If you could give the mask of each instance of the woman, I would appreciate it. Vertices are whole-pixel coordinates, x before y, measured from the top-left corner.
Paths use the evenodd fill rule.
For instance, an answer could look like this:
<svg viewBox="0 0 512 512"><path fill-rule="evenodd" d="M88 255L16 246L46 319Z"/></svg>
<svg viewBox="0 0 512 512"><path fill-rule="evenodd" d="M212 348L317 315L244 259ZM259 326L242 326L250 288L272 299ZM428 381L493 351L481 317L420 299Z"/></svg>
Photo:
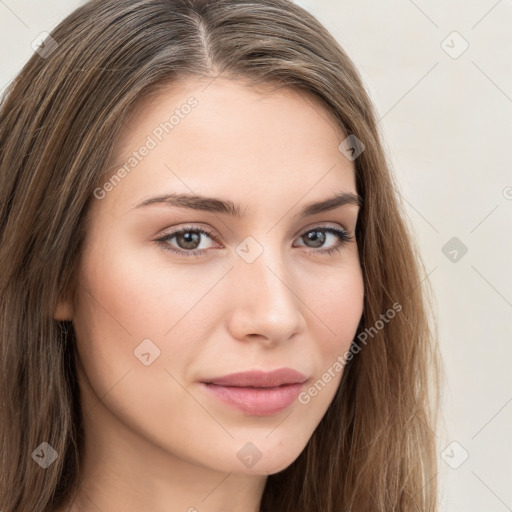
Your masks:
<svg viewBox="0 0 512 512"><path fill-rule="evenodd" d="M1 342L2 438L1 497L2 511L124 510L178 511L436 511L435 403L427 389L436 367L435 337L420 284L424 276L401 212L379 137L374 111L355 67L335 40L313 16L287 0L100 0L79 7L51 33L9 87L2 101L0 124Z"/></svg>

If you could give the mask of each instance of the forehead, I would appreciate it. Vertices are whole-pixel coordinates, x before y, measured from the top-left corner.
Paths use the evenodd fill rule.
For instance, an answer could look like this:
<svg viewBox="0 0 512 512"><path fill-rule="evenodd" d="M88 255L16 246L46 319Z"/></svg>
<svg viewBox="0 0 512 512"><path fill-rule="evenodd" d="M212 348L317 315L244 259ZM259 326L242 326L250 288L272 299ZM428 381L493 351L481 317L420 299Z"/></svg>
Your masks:
<svg viewBox="0 0 512 512"><path fill-rule="evenodd" d="M226 196L229 191L261 193L273 199L282 201L284 186L289 198L297 201L310 189L312 194L307 199L314 199L314 188L320 192L334 188L355 192L354 164L346 159L337 147L345 137L335 118L321 102L312 96L288 87L254 87L239 81L218 78L212 81L191 80L174 83L139 102L133 110L117 140L109 167L115 171L124 166L123 178L108 195L122 197L132 203L150 193L174 190L178 192L199 192Z"/></svg>

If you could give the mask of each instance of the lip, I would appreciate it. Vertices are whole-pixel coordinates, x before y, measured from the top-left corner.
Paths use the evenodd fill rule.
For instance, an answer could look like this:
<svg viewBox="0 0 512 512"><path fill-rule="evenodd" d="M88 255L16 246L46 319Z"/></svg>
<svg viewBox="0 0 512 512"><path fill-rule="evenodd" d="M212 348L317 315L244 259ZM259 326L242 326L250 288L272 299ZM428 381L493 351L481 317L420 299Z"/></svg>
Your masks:
<svg viewBox="0 0 512 512"><path fill-rule="evenodd" d="M282 386L280 385L303 383L308 377L299 372L290 368L281 368L272 371L254 370L234 373L220 377L217 377L201 381L205 383L225 386L248 387L256 387L260 388Z"/></svg>
<svg viewBox="0 0 512 512"><path fill-rule="evenodd" d="M262 416L275 414L289 407L296 399L307 379L305 375L295 370L288 368L283 368L268 372L257 370L245 372L239 372L206 380L200 383L205 390L219 400L226 404L236 408L249 415Z"/></svg>

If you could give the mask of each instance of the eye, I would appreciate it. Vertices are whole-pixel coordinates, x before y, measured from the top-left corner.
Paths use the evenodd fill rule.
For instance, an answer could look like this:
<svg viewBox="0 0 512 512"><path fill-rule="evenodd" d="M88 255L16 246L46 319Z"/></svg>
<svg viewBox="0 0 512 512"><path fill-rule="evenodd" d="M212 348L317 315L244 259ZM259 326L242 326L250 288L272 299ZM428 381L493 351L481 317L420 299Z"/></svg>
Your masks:
<svg viewBox="0 0 512 512"><path fill-rule="evenodd" d="M308 243L313 243L313 248L309 252L324 254L332 254L336 252L340 252L340 248L347 243L353 240L354 236L344 229L337 228L329 226L318 226L305 232L300 238L302 240ZM328 247L317 250L315 249L324 245L329 238L334 238L335 244Z"/></svg>
<svg viewBox="0 0 512 512"><path fill-rule="evenodd" d="M202 238L207 237L214 240L213 235L208 231L201 228L191 226L187 226L167 234L155 241L161 245L163 249L184 256L189 257L200 256L206 252L205 248L198 249ZM175 238L178 245L178 248L171 246L169 242Z"/></svg>
<svg viewBox="0 0 512 512"><path fill-rule="evenodd" d="M154 241L165 250L186 257L198 257L203 255L207 251L208 247L199 248L204 237L216 241L212 233L205 229L192 226L186 226L180 229L171 232ZM313 245L307 246L310 252L317 254L331 254L335 252L340 252L340 248L345 244L353 240L354 236L350 234L346 230L329 226L318 226L303 233L298 239ZM331 245L326 248L321 247L330 239L334 239L334 245ZM175 240L176 246L170 242Z"/></svg>

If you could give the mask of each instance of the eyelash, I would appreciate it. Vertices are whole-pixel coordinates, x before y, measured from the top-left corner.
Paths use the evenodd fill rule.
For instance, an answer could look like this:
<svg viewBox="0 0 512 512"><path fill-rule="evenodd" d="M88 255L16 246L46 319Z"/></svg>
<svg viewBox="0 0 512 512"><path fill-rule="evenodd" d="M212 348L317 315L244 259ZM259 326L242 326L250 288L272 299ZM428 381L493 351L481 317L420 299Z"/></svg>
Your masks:
<svg viewBox="0 0 512 512"><path fill-rule="evenodd" d="M212 233L205 229L191 226L186 226L184 227L166 234L160 238L154 241L165 250L186 257L201 257L207 250L203 249L186 251L172 247L169 245L168 241L178 235L187 232L193 232L208 236L213 240L217 242ZM307 230L300 237L314 231L319 231L333 234L337 236L339 240L339 244L329 249L319 249L309 248L308 252L329 255L340 252L340 247L354 239L354 236L347 231L342 229L326 226L318 226Z"/></svg>

